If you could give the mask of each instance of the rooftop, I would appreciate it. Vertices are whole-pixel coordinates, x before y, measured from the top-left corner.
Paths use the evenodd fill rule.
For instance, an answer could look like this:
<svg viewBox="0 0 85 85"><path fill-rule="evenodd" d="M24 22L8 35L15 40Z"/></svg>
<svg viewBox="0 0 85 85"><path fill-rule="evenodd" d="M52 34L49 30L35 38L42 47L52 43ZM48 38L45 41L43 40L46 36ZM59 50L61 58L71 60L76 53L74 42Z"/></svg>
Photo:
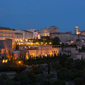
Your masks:
<svg viewBox="0 0 85 85"><path fill-rule="evenodd" d="M7 27L1 27L0 25L0 30L14 30L16 29L12 29Z"/></svg>

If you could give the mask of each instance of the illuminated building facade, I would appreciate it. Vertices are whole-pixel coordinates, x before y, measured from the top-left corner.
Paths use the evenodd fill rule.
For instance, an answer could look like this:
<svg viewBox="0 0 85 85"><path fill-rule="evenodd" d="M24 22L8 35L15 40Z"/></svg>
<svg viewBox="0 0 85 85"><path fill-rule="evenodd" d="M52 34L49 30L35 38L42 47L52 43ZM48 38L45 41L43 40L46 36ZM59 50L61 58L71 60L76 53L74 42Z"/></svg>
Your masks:
<svg viewBox="0 0 85 85"><path fill-rule="evenodd" d="M39 34L39 30L38 30L31 28L32 29L28 29L28 31L33 32L33 39L38 39Z"/></svg>
<svg viewBox="0 0 85 85"><path fill-rule="evenodd" d="M22 42L23 40L23 34L21 33L15 33L15 41L18 42L18 41Z"/></svg>
<svg viewBox="0 0 85 85"><path fill-rule="evenodd" d="M43 29L41 29L42 31L41 36L50 36L50 33L53 33L58 32L58 27L52 26L51 27Z"/></svg>
<svg viewBox="0 0 85 85"><path fill-rule="evenodd" d="M11 58L12 56L12 40L10 39L6 39L4 40L0 40L0 58Z"/></svg>
<svg viewBox="0 0 85 85"><path fill-rule="evenodd" d="M15 30L5 27L0 27L0 40L11 39L12 39L12 45L16 44L15 43Z"/></svg>
<svg viewBox="0 0 85 85"><path fill-rule="evenodd" d="M49 57L60 54L61 50L60 46L56 46L48 45L34 45L36 46L32 45L34 46L30 45L31 46L25 45L19 45L19 50L24 50L22 49L27 50L28 50L29 56L29 57L34 58L32 57L37 57L38 55L38 57L42 56L46 56L47 58L47 55L51 56Z"/></svg>
<svg viewBox="0 0 85 85"><path fill-rule="evenodd" d="M76 26L75 29L75 34L80 34L78 26Z"/></svg>
<svg viewBox="0 0 85 85"><path fill-rule="evenodd" d="M85 35L85 31L79 31L79 27L77 25L75 28L75 34Z"/></svg>
<svg viewBox="0 0 85 85"><path fill-rule="evenodd" d="M17 36L15 37L20 36L19 33L22 34L21 37L23 34L23 40L21 41L26 41L27 43L28 39L33 39L33 32L28 31L24 30L17 30L14 32L18 34L15 35ZM17 41L17 38L16 39Z"/></svg>
<svg viewBox="0 0 85 85"><path fill-rule="evenodd" d="M20 51L13 51L12 54L13 59L29 59L28 55L28 51L27 50L24 50Z"/></svg>

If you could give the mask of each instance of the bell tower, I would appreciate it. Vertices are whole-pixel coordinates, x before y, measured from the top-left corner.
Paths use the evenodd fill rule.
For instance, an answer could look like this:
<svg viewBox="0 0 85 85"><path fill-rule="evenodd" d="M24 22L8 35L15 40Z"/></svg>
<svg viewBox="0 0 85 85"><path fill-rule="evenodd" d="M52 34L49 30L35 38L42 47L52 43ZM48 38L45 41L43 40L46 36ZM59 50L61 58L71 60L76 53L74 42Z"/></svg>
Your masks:
<svg viewBox="0 0 85 85"><path fill-rule="evenodd" d="M79 34L79 30L78 26L75 26L75 34Z"/></svg>

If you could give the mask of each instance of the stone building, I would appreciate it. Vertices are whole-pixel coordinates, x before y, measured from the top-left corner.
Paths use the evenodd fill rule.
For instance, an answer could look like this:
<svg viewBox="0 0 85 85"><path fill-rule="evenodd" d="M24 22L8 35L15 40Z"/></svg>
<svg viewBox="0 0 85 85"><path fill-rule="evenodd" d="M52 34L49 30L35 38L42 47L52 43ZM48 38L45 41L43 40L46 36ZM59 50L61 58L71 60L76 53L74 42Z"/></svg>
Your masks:
<svg viewBox="0 0 85 85"><path fill-rule="evenodd" d="M12 45L16 44L15 43L15 31L16 30L5 27L0 27L0 40L11 39L12 39Z"/></svg>
<svg viewBox="0 0 85 85"><path fill-rule="evenodd" d="M56 33L51 33L50 36L52 38L59 37L60 41L63 43L65 43L69 41L72 42L74 39L73 35L70 31L70 33L62 33L58 32Z"/></svg>
<svg viewBox="0 0 85 85"><path fill-rule="evenodd" d="M45 46L41 45L39 46L35 49L29 49L28 52L29 50L29 55L32 57L30 58L34 57L38 56L38 57L42 56L46 56L46 58L48 54L50 56L59 55L61 51L61 48L59 47L53 47L52 45L48 46L50 45L46 46L48 45Z"/></svg>
<svg viewBox="0 0 85 85"><path fill-rule="evenodd" d="M83 31L79 31L79 27L77 25L75 28L75 34L85 35L85 30Z"/></svg>
<svg viewBox="0 0 85 85"><path fill-rule="evenodd" d="M40 31L32 28L30 29L28 29L28 31L33 32L33 39L38 39L39 32Z"/></svg>
<svg viewBox="0 0 85 85"><path fill-rule="evenodd" d="M83 35L77 34L73 34L70 32L62 33L56 32L58 33L51 33L50 36L51 38L58 37L59 37L59 38L62 44L63 43L72 44L73 43L81 46L84 45L85 45L84 41L85 43L85 36Z"/></svg>
<svg viewBox="0 0 85 85"><path fill-rule="evenodd" d="M50 36L50 33L53 33L58 32L58 27L54 26L51 26L51 27L43 29L41 29L42 31L41 36Z"/></svg>
<svg viewBox="0 0 85 85"><path fill-rule="evenodd" d="M12 56L12 40L10 39L6 39L4 40L0 40L0 58L11 58Z"/></svg>
<svg viewBox="0 0 85 85"><path fill-rule="evenodd" d="M33 39L33 32L28 31L24 30L16 30L15 33L18 33L18 37L20 32L23 36L23 41L28 41L28 39Z"/></svg>
<svg viewBox="0 0 85 85"><path fill-rule="evenodd" d="M15 41L17 42L21 41L22 43L23 39L23 34L21 33L15 33Z"/></svg>

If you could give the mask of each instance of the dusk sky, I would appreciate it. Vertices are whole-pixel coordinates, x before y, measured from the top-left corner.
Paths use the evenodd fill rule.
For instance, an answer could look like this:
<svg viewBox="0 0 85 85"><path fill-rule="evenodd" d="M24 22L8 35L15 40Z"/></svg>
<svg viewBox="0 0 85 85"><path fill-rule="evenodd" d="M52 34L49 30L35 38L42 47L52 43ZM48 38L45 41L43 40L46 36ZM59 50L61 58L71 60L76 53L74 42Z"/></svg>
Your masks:
<svg viewBox="0 0 85 85"><path fill-rule="evenodd" d="M72 31L74 34L74 29L76 25L78 25L80 29L80 31L83 30L85 30L85 0L0 0L0 26L5 27L9 27L16 30L19 29L21 29L26 30L31 28L38 29L40 32L42 27L43 28L53 26L59 27L59 32L63 32Z"/></svg>

